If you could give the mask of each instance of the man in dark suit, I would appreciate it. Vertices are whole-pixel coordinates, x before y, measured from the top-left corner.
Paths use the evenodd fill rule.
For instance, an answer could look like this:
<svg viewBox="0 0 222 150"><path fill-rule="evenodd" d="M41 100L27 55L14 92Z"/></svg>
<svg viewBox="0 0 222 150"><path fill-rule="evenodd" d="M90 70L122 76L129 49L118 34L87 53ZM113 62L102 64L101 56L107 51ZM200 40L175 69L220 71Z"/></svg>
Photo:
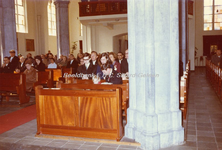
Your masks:
<svg viewBox="0 0 222 150"><path fill-rule="evenodd" d="M93 66L93 74L96 74L97 70L98 60L97 61L98 57L97 52L96 51L92 51L91 54L91 58L90 62Z"/></svg>
<svg viewBox="0 0 222 150"><path fill-rule="evenodd" d="M122 52L118 52L117 57L118 57L118 61L121 65L123 58L124 60L124 56Z"/></svg>
<svg viewBox="0 0 222 150"><path fill-rule="evenodd" d="M15 55L15 50L11 50L9 51L10 55L10 65L12 70L15 71L16 67L17 67L19 62L19 58L16 56Z"/></svg>
<svg viewBox="0 0 222 150"><path fill-rule="evenodd" d="M73 74L77 73L78 63L74 57L74 55L73 54L69 54L69 58L70 60L68 62L66 67L68 68L72 68L72 72Z"/></svg>
<svg viewBox="0 0 222 150"><path fill-rule="evenodd" d="M125 52L125 59L122 60L121 65L121 72L124 73L128 74L128 48Z"/></svg>
<svg viewBox="0 0 222 150"><path fill-rule="evenodd" d="M92 79L93 67L93 66L90 62L90 54L88 53L84 53L83 55L84 65L79 66L77 72L79 74L79 78L84 79Z"/></svg>
<svg viewBox="0 0 222 150"><path fill-rule="evenodd" d="M4 57L3 62L4 60L4 62L1 69L1 73L13 73L14 71L11 66L10 62L10 58L8 57Z"/></svg>
<svg viewBox="0 0 222 150"><path fill-rule="evenodd" d="M220 66L221 56L221 51L219 48L217 51L216 49L216 54L212 56L211 61L212 63L218 66Z"/></svg>
<svg viewBox="0 0 222 150"><path fill-rule="evenodd" d="M26 68L25 63L25 58L26 57L22 56L20 57L20 61L18 65L15 70L17 73L24 72Z"/></svg>
<svg viewBox="0 0 222 150"><path fill-rule="evenodd" d="M114 84L122 84L122 79L121 74L116 71L112 68L112 66L107 63L105 65L104 63L101 67L101 69L105 78L106 82L108 82Z"/></svg>

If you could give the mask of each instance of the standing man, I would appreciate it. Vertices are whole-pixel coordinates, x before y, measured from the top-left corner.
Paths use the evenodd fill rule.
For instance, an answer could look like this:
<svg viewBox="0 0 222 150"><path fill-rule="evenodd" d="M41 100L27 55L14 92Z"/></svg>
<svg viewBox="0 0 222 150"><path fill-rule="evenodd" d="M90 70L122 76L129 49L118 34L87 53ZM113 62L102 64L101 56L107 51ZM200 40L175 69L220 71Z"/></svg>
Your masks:
<svg viewBox="0 0 222 150"><path fill-rule="evenodd" d="M15 71L15 69L18 65L19 63L19 59L16 55L15 57L15 50L11 50L9 51L10 55L10 66L13 71Z"/></svg>

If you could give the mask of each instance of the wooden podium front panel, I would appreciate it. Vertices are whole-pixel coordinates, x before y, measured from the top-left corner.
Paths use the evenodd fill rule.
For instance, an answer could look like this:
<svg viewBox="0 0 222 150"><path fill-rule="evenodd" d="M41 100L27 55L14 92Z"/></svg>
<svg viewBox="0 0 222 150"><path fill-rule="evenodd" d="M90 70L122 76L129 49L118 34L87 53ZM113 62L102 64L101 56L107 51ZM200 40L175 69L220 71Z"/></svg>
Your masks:
<svg viewBox="0 0 222 150"><path fill-rule="evenodd" d="M66 96L40 96L40 111L41 113L40 124L54 125L71 126L76 126L78 123L78 102L76 97Z"/></svg>
<svg viewBox="0 0 222 150"><path fill-rule="evenodd" d="M81 97L79 101L80 101L80 126L83 127L91 128L104 129L117 129L117 112L115 111L116 109L117 102L115 97L106 98L98 97Z"/></svg>
<svg viewBox="0 0 222 150"><path fill-rule="evenodd" d="M79 90L65 89L67 90L59 89L43 89L39 85L36 88L36 98L37 120L37 134L45 134L60 135L80 137L95 138L105 139L120 140L123 136L124 129L123 131L121 104L120 88L117 88L115 91L111 90L107 91L89 90Z"/></svg>

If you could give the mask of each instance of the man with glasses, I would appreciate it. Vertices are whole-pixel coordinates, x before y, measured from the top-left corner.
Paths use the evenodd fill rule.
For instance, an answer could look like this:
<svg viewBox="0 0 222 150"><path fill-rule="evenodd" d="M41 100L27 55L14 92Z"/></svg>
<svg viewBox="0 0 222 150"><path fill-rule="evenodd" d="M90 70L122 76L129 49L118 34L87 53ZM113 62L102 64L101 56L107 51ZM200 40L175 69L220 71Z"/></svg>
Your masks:
<svg viewBox="0 0 222 150"><path fill-rule="evenodd" d="M84 65L79 66L77 72L79 74L79 78L84 79L92 79L93 70L93 66L91 62L90 64L91 57L90 59L90 54L88 53L84 53L83 57L84 63Z"/></svg>

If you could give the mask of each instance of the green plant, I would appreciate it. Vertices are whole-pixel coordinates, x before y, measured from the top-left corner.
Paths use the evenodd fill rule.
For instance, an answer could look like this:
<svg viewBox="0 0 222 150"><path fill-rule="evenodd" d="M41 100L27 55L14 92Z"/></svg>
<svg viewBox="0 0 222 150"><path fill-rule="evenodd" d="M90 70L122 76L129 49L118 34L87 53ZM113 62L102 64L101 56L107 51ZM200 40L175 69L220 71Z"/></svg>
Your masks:
<svg viewBox="0 0 222 150"><path fill-rule="evenodd" d="M73 55L74 52L77 48L77 42L79 41L74 41L76 42L72 42L73 44L71 48L71 52Z"/></svg>

